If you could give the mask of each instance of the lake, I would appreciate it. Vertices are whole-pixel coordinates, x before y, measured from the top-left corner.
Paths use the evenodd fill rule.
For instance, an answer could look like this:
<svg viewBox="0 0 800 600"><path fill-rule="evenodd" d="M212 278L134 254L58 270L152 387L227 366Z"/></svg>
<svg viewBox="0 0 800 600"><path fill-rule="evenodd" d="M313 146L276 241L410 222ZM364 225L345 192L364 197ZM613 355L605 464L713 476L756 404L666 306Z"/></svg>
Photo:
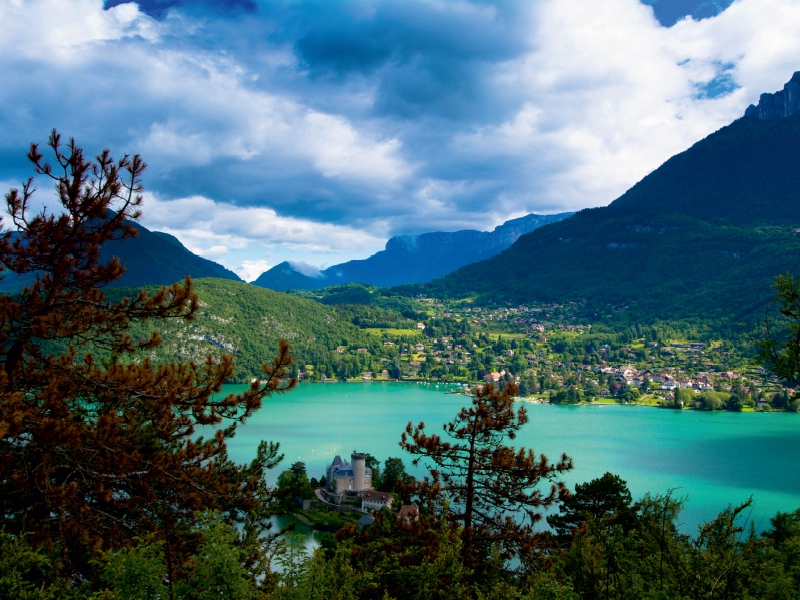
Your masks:
<svg viewBox="0 0 800 600"><path fill-rule="evenodd" d="M555 461L563 451L573 458L575 468L564 478L572 490L575 483L591 480L609 471L625 479L635 499L645 493L664 493L673 488L673 494L690 498L681 518L683 532L694 533L698 524L713 517L730 504L742 503L752 495L755 501L751 515L758 529L768 527L771 515L800 507L800 474L795 453L800 446L800 413L743 413L678 411L644 407L598 405L592 406L565 406L526 404L530 419L512 445L529 447ZM269 476L270 484L295 461L305 461L309 476L319 478L337 453L348 459L353 450L370 453L382 462L389 457L402 457L410 473L421 477L426 470L411 467L411 458L397 445L407 422L425 422L429 431L438 432L470 398L446 393L446 385L371 382L367 383L300 384L295 391L267 399L259 412L238 430L228 447L232 459L242 462L252 460L259 440L279 441L286 458ZM240 390L246 386L228 385L224 392Z"/></svg>

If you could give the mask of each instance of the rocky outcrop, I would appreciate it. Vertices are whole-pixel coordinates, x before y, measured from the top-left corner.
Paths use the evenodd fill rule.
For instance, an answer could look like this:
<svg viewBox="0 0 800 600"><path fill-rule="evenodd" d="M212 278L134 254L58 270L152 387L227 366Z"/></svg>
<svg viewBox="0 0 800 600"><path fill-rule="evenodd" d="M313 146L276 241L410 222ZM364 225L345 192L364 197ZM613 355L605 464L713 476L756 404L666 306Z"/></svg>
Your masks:
<svg viewBox="0 0 800 600"><path fill-rule="evenodd" d="M772 94L766 93L761 95L758 105L750 105L745 112L745 117L763 120L768 120L788 117L795 113L800 111L800 71L797 71L783 89Z"/></svg>

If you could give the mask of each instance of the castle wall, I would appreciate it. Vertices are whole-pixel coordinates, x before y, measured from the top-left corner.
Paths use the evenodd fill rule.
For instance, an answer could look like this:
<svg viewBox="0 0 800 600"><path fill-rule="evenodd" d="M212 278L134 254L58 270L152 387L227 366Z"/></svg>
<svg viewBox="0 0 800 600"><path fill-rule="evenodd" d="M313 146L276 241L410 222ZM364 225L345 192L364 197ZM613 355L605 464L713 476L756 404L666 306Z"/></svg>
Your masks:
<svg viewBox="0 0 800 600"><path fill-rule="evenodd" d="M356 452L353 452L351 456L353 475L354 473L354 482L353 489L356 491L363 491L366 489L365 484L365 454Z"/></svg>

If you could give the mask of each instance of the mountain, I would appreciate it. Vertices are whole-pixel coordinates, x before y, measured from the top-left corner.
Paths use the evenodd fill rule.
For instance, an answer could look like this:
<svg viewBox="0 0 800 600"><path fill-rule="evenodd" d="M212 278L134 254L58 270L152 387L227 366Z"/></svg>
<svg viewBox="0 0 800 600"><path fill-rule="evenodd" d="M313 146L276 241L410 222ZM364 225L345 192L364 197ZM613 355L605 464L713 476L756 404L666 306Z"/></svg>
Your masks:
<svg viewBox="0 0 800 600"><path fill-rule="evenodd" d="M477 293L494 298L559 301L585 299L596 303L635 304L652 318L687 315L737 317L750 320L761 316L772 295L771 282L778 273L800 271L800 103L797 98L800 76L798 71L782 91L762 96L758 107L748 107L745 116L705 138L663 164L607 207L583 210L568 219L520 237L510 248L488 260L468 266L424 286L426 293L457 296Z"/></svg>
<svg viewBox="0 0 800 600"><path fill-rule="evenodd" d="M196 255L190 251L174 236L161 232L151 231L139 224L133 223L138 232L138 237L109 242L101 248L101 262L109 262L114 255L119 257L127 270L115 284L121 286L165 285L180 281L188 274L195 278L212 277L242 281L236 274L219 264ZM24 277L18 277L9 272L0 283L0 292L12 293L21 289L36 277L31 274Z"/></svg>
<svg viewBox="0 0 800 600"><path fill-rule="evenodd" d="M261 274L252 284L277 290L296 289L319 289L332 285L351 283L365 283L383 287L426 282L451 272L464 265L491 257L507 248L522 235L544 225L562 220L573 213L562 213L547 216L532 214L508 221L489 232L466 230L451 232L434 232L411 236L395 236L388 240L385 249L363 260L355 260L333 266L321 271L317 278L300 273L291 263L284 262Z"/></svg>
<svg viewBox="0 0 800 600"><path fill-rule="evenodd" d="M211 277L241 281L238 275L217 263L199 256L191 252L174 236L162 232L152 231L138 224L133 224L140 234L136 237L107 243L101 250L101 259L105 261L110 260L112 256L119 256L127 270L117 284L123 286L140 286L152 284L169 284L182 279L188 274L195 278Z"/></svg>

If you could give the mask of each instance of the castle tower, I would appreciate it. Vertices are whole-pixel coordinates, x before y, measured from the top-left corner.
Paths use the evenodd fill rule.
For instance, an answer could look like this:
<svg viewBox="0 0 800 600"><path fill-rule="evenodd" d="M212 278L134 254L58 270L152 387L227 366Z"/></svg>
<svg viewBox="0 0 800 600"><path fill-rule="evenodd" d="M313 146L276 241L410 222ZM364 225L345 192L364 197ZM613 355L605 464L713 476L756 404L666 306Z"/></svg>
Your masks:
<svg viewBox="0 0 800 600"><path fill-rule="evenodd" d="M351 461L354 479L353 484L353 490L359 492L366 489L365 480L365 461L366 455L363 453L359 453L354 451L351 455Z"/></svg>

